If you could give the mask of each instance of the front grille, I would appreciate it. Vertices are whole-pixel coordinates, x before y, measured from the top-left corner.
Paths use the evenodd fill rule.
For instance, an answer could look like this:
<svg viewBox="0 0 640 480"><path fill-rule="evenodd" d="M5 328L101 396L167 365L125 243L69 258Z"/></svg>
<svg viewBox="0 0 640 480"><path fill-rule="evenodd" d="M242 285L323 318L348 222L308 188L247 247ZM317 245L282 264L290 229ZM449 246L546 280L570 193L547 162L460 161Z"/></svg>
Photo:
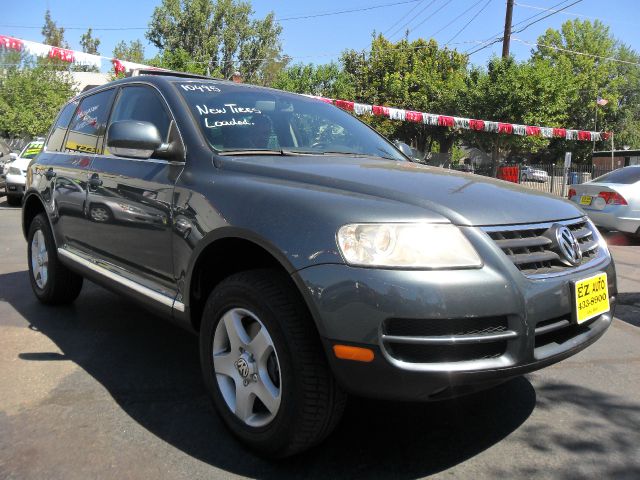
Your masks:
<svg viewBox="0 0 640 480"><path fill-rule="evenodd" d="M483 335L508 331L507 320L507 316L500 316L498 317L464 318L450 319L408 319L396 318L386 319L383 325L383 333L396 336L447 336L470 335Z"/></svg>
<svg viewBox="0 0 640 480"><path fill-rule="evenodd" d="M392 343L388 345L387 350L392 357L405 362L414 363L431 363L452 362L473 361L485 359L497 358L501 356L506 352L507 342L505 341L482 344L456 345L431 345L427 346L423 345L410 344Z"/></svg>
<svg viewBox="0 0 640 480"><path fill-rule="evenodd" d="M535 332L534 355L538 358L543 358L548 355L554 353L554 350L549 350L544 347L549 347L560 346L576 337L589 331L593 323L598 317L582 324L573 323L568 316L564 316L539 322L536 326Z"/></svg>
<svg viewBox="0 0 640 480"><path fill-rule="evenodd" d="M549 223L524 226L518 225L499 227L489 227L484 230L523 274L527 276L544 274L561 273L585 264L594 259L598 254L598 243L592 230L592 226L585 218L567 222L556 222L568 227L576 238L581 248L583 256L580 265L572 266L566 264L559 253L554 248L554 240L544 235L555 223Z"/></svg>
<svg viewBox="0 0 640 480"><path fill-rule="evenodd" d="M382 327L381 338L383 347L390 356L400 361L414 363L434 363L475 361L500 357L506 352L508 340L516 338L518 334L508 328L508 320L506 316L493 317L442 319L406 319L394 318L385 320Z"/></svg>

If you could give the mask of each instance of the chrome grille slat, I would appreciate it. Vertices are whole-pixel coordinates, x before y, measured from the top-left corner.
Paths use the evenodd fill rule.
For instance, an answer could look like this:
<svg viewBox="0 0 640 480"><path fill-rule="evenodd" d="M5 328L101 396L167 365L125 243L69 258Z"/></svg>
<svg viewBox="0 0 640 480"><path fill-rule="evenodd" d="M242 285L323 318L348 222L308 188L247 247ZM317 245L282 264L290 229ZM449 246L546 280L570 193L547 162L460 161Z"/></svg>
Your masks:
<svg viewBox="0 0 640 480"><path fill-rule="evenodd" d="M482 228L492 239L495 243L524 275L530 277L535 277L539 275L561 274L580 267L598 257L599 248L597 237L594 237L593 226L584 218L574 220L525 225L509 225ZM583 253L582 263L576 266L570 266L556 251L552 250L554 243L552 239L544 235L555 223L567 226L578 242Z"/></svg>
<svg viewBox="0 0 640 480"><path fill-rule="evenodd" d="M597 248L598 244L595 240L591 240L593 241L586 242L583 244L581 244L581 246L583 253L586 252L593 250L596 248Z"/></svg>
<svg viewBox="0 0 640 480"><path fill-rule="evenodd" d="M549 251L545 251L541 252L534 252L521 254L517 254L507 255L512 260L514 264L518 265L534 263L539 263L548 262L561 259L556 253Z"/></svg>
<svg viewBox="0 0 640 480"><path fill-rule="evenodd" d="M523 248L541 246L546 246L552 244L551 240L545 237L536 236L536 237L519 238L499 240L495 240L495 242L500 248L504 249Z"/></svg>

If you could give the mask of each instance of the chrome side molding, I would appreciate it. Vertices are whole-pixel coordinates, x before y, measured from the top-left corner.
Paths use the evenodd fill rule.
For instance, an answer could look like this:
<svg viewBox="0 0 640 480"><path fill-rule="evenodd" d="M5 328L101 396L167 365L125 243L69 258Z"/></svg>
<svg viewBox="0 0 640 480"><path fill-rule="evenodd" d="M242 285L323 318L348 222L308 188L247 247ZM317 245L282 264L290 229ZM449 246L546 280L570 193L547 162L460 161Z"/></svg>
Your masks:
<svg viewBox="0 0 640 480"><path fill-rule="evenodd" d="M110 280L126 287L148 298L169 308L175 309L180 312L184 312L185 307L183 303L174 300L174 298L140 284L121 275L101 265L94 261L89 260L60 246L57 250L58 255L76 263Z"/></svg>

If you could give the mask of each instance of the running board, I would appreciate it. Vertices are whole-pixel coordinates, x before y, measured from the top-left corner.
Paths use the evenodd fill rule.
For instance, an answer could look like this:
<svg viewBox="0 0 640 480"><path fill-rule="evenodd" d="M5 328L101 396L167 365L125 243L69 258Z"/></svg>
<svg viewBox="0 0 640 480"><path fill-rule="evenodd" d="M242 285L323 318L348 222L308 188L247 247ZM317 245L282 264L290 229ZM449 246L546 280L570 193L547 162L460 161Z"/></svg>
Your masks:
<svg viewBox="0 0 640 480"><path fill-rule="evenodd" d="M140 284L121 275L101 265L95 261L92 261L63 248L57 248L58 255L63 257L88 269L108 279L134 291L156 302L183 313L185 308L184 303L174 300L174 298Z"/></svg>

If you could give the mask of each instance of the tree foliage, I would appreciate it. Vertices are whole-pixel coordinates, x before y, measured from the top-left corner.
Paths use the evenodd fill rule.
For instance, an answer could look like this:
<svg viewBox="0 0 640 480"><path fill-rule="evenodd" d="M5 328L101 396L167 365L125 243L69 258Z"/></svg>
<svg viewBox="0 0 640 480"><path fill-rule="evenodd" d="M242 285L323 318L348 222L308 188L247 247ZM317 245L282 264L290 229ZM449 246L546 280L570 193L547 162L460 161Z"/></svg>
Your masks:
<svg viewBox="0 0 640 480"><path fill-rule="evenodd" d="M137 63L144 63L144 47L139 39L134 40L136 41L130 41L128 44L124 41L119 41L114 48L113 53L113 57L122 60L129 61Z"/></svg>
<svg viewBox="0 0 640 480"><path fill-rule="evenodd" d="M45 22L42 28L41 32L44 38L44 43L50 45L63 48L69 48L69 44L65 41L64 36L65 29L62 27L57 27L56 22L52 19L51 15L50 10L47 9L44 18Z"/></svg>
<svg viewBox="0 0 640 480"><path fill-rule="evenodd" d="M45 65L30 64L25 68L12 68L5 70L0 76L0 132L10 137L37 136L46 134L62 105L74 95L73 83L68 72L57 71Z"/></svg>
<svg viewBox="0 0 640 480"><path fill-rule="evenodd" d="M100 55L98 49L101 42L100 39L93 37L91 28L89 28L86 33L83 34L80 39L80 43L82 47L83 52L96 55Z"/></svg>
<svg viewBox="0 0 640 480"><path fill-rule="evenodd" d="M467 59L457 51L439 47L433 39L428 41L421 39L409 42L406 38L394 43L379 34L373 38L369 52L349 50L342 55L342 61L347 78L353 89L356 100L361 102L401 107L412 110L441 113L457 114L460 110L460 104L465 85ZM400 122L377 118L370 118L370 123L385 135L403 140L414 145L420 150L430 150L431 143L437 141L440 152L448 152L453 144L454 134L446 128L406 122Z"/></svg>
<svg viewBox="0 0 640 480"><path fill-rule="evenodd" d="M161 5L155 8L146 37L161 51L157 63L168 68L201 73L209 71L212 75L228 78L238 69L246 81L260 83L265 82L265 74L274 63L282 62L279 36L282 29L275 21L273 13L269 13L264 19L252 19L254 13L250 3L238 0L163 0Z"/></svg>
<svg viewBox="0 0 640 480"><path fill-rule="evenodd" d="M333 98L351 98L354 92L346 73L339 64L333 62L319 65L298 63L291 66L281 71L275 80L272 84L273 87L280 89L298 93L302 93Z"/></svg>

